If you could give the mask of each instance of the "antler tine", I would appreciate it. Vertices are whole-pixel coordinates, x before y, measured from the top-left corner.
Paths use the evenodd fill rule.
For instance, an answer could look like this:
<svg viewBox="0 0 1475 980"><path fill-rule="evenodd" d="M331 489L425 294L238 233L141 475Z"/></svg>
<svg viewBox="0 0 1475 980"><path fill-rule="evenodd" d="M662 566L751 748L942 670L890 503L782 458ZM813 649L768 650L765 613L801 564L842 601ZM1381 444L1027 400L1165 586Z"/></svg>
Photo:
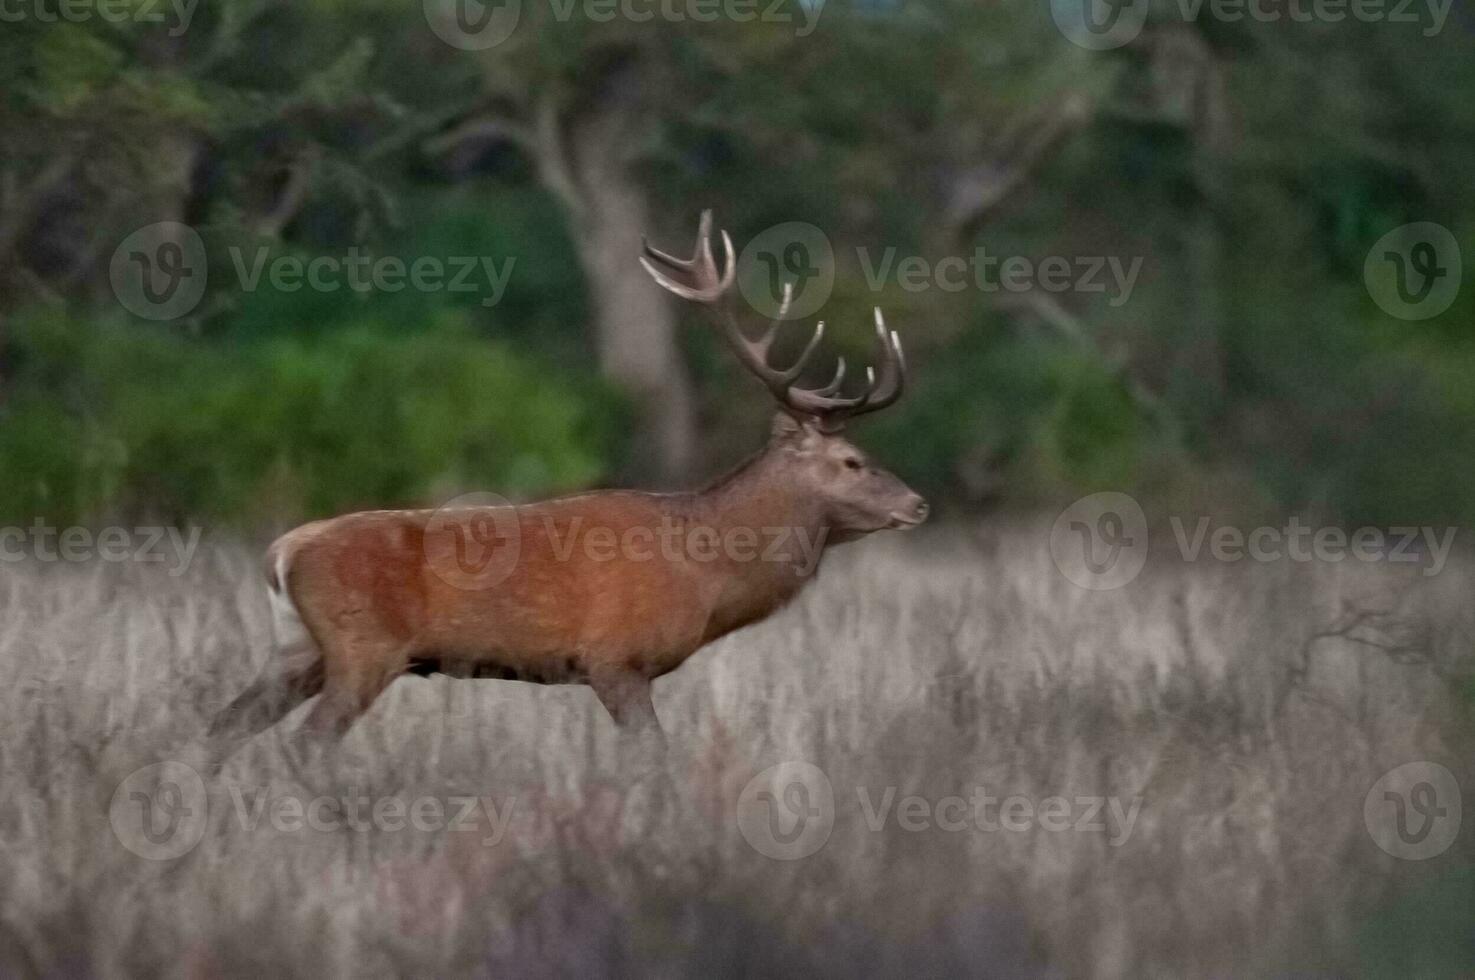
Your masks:
<svg viewBox="0 0 1475 980"><path fill-rule="evenodd" d="M846 363L844 357L839 357L837 364L837 370L832 380L822 388L816 390L816 395L827 397L835 395L841 388L846 372Z"/></svg>
<svg viewBox="0 0 1475 980"><path fill-rule="evenodd" d="M884 316L880 308L875 308L874 312L878 350L883 356L881 367L882 384L888 387L886 394L877 397L897 398L904 383L904 361L899 336L895 331L889 331L885 323Z"/></svg>
<svg viewBox="0 0 1475 980"><path fill-rule="evenodd" d="M763 334L755 344L765 356L777 335L778 331L786 319L791 305L793 293L793 282L786 282L783 286L783 296L778 311Z"/></svg>
<svg viewBox="0 0 1475 980"><path fill-rule="evenodd" d="M799 378L822 339L826 328L824 320L819 322L805 347L789 368L782 370L767 367L770 349L787 317L793 299L793 282L786 282L783 287L783 295L778 311L763 334L755 342L742 337L742 342L751 348L757 360L765 366L767 373L762 379L781 400L785 400L787 387Z"/></svg>
<svg viewBox="0 0 1475 980"><path fill-rule="evenodd" d="M687 271L693 270L703 257L704 243L709 243L712 221L711 210L703 212L699 226L697 241L697 249L691 258L683 259L658 250L649 245L648 240L642 235L643 250L646 255L674 268ZM711 258L709 244L705 249L706 257Z"/></svg>
<svg viewBox="0 0 1475 980"><path fill-rule="evenodd" d="M863 414L883 408L895 402L903 393L905 378L905 362L898 333L887 329L882 311L877 307L874 311L876 334L876 344L880 358L879 377L874 370L868 369L868 388L864 401L851 415Z"/></svg>
<svg viewBox="0 0 1475 980"><path fill-rule="evenodd" d="M901 395L904 385L904 359L898 334L887 331L881 310L875 310L877 344L881 360L879 372L873 367L867 367L867 385L862 393L853 397L836 397L844 367L829 385L819 389L790 389L790 395L804 406L804 410L819 417L824 427L833 430L840 428L845 420L883 408L895 402Z"/></svg>
<svg viewBox="0 0 1475 980"><path fill-rule="evenodd" d="M650 260L643 256L639 259L642 265L659 286L685 299L702 302L706 301L706 293L679 282L675 279L657 269Z"/></svg>
<svg viewBox="0 0 1475 980"><path fill-rule="evenodd" d="M736 271L735 249L729 235L723 231L725 269L719 274L711 246L712 213L706 210L702 217L695 249L691 259L682 259L656 249L643 237L641 264L659 285L682 298L710 305L721 297L735 281ZM658 268L656 262L667 268Z"/></svg>
<svg viewBox="0 0 1475 980"><path fill-rule="evenodd" d="M725 270L720 282L720 289L724 292L728 290L736 280L737 270L737 263L735 247L730 236L724 229L721 234L724 245L724 254Z"/></svg>
<svg viewBox="0 0 1475 980"><path fill-rule="evenodd" d="M776 373L776 379L786 387L796 380L803 372L812 354L818 347L824 335L826 326L825 321L819 321L806 346L792 365L786 370Z"/></svg>
<svg viewBox="0 0 1475 980"><path fill-rule="evenodd" d="M648 238L642 235L642 250L645 257L656 260L665 265L682 270L690 270L694 265L694 259L682 259L659 250L649 244Z"/></svg>
<svg viewBox="0 0 1475 980"><path fill-rule="evenodd" d="M852 398L838 395L847 370L843 357L838 361L836 373L827 385L812 389L793 387L823 339L826 324L821 320L797 359L785 370L774 369L768 362L768 355L793 301L793 284L787 282L777 314L763 335L755 340L747 338L730 307L722 301L736 280L737 268L735 249L728 232L721 231L725 261L720 273L711 245L712 213L704 210L693 255L687 260L659 251L644 242L641 264L659 285L675 294L711 309L729 345L747 369L762 381L787 412L816 419L824 430L835 431L849 418L888 406L899 398L904 386L905 364L899 337L894 331L888 332L880 309L874 310L880 369L867 368L867 389Z"/></svg>

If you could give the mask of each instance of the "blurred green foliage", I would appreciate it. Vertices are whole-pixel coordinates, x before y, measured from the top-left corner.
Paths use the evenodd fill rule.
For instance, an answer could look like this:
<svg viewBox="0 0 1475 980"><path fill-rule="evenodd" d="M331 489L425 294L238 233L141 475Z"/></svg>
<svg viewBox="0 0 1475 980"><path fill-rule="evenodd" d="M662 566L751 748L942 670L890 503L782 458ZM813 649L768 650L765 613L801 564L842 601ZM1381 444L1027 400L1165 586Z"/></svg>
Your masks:
<svg viewBox="0 0 1475 980"><path fill-rule="evenodd" d="M454 313L411 335L369 320L311 338L285 336L222 343L180 338L166 330L113 320L77 321L52 313L18 319L11 337L12 389L0 435L0 512L70 520L123 511L182 517L270 520L416 502L488 485L515 498L583 486L601 475L619 404L558 380L526 354L477 338Z"/></svg>
<svg viewBox="0 0 1475 980"><path fill-rule="evenodd" d="M1472 951L1471 923L1475 908L1475 870L1467 864L1456 864L1425 876L1398 881L1390 897L1381 902L1358 937L1362 975L1380 980L1438 980L1469 977Z"/></svg>
<svg viewBox="0 0 1475 980"><path fill-rule="evenodd" d="M780 221L812 221L836 243L836 291L826 308L834 351L864 359L869 306L881 305L908 342L913 382L902 405L857 428L857 438L920 489L954 506L1031 505L1103 488L1205 506L1313 509L1346 521L1408 524L1475 520L1475 487L1462 471L1475 453L1475 289L1431 321L1397 321L1376 306L1363 281L1363 260L1382 234L1408 221L1440 221L1475 255L1475 103L1467 24L1455 13L1437 36L1400 24L1191 22L1156 7L1143 38L1116 51L1086 52L1063 39L1044 5L988 5L950 0L828 5L812 35L770 23L652 24L553 19L534 2L515 41L482 53L457 50L430 32L421 4L233 1L202 9L182 37L150 24L16 22L0 38L0 330L1 520L150 509L245 521L421 500L472 484L521 496L612 480L636 417L598 371L581 220L531 146L554 117L569 137L597 124L612 92L635 91L618 118L634 132L626 168L662 241L687 234L700 207L716 207L739 243ZM517 266L494 308L479 293L240 290L218 275L204 307L182 322L158 326L123 319L107 290L108 254L126 232L165 216L188 222L205 236L213 270L232 269L231 248L309 259L362 247L379 256L490 256ZM1118 306L1088 292L1059 295L1057 316L1006 305L998 292L870 287L854 254L859 245L937 260L985 245L994 255L1143 258L1135 290ZM757 443L768 405L693 317L681 341L695 380L707 472ZM977 175L1007 174L1057 116L1067 124L977 221L956 217ZM507 115L505 138L444 140L467 123ZM308 176L290 213L274 217L300 166Z"/></svg>

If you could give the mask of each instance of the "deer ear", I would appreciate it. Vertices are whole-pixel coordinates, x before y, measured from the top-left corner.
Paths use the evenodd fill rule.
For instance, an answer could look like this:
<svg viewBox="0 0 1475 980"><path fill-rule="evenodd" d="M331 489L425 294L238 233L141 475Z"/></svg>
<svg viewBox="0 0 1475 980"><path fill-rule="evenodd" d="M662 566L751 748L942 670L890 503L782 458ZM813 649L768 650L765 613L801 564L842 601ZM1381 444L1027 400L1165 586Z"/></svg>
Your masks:
<svg viewBox="0 0 1475 980"><path fill-rule="evenodd" d="M801 438L804 433L804 425L795 417L784 411L776 411L773 416L771 423L771 438L776 441L791 441Z"/></svg>

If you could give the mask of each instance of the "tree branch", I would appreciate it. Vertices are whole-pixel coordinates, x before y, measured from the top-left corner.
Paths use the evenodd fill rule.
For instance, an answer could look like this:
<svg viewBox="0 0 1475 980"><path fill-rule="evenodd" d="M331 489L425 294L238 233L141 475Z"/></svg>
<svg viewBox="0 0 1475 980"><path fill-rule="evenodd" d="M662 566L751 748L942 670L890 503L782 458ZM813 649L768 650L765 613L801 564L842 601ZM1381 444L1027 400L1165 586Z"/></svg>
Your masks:
<svg viewBox="0 0 1475 980"><path fill-rule="evenodd" d="M1124 386L1135 402L1151 412L1168 417L1160 398L1134 377L1125 357L1111 357L1102 352L1082 321L1063 307L1053 296L1033 290L1026 292L1001 296L993 302L994 307L1012 315L1027 313L1033 315L1074 346L1080 348L1102 363Z"/></svg>
<svg viewBox="0 0 1475 980"><path fill-rule="evenodd" d="M286 181L274 207L254 221L254 229L257 234L276 238L298 213L305 201L322 156L320 147L313 143L288 166Z"/></svg>
<svg viewBox="0 0 1475 980"><path fill-rule="evenodd" d="M964 240L1030 178L1043 161L1076 129L1091 116L1091 107L1085 96L1074 92L1061 100L1042 122L1031 127L1018 120L1005 125L1017 146L1005 148L1002 153L968 167L953 177L947 190L942 222L953 241Z"/></svg>
<svg viewBox="0 0 1475 980"><path fill-rule="evenodd" d="M483 112L465 119L445 132L431 138L424 143L424 150L432 156L443 156L452 154L466 144L482 142L488 143L509 142L528 152L537 152L534 129L523 122L504 115Z"/></svg>
<svg viewBox="0 0 1475 980"><path fill-rule="evenodd" d="M582 224L587 216L584 198L572 161L568 156L557 98L551 94L546 93L539 97L535 110L535 156L541 178L545 184L563 203L575 222Z"/></svg>
<svg viewBox="0 0 1475 980"><path fill-rule="evenodd" d="M84 149L81 145L73 145L64 149L50 160L23 190L17 190L13 174L7 173L3 186L3 195L0 199L0 266L7 264L21 240L34 222L46 198L69 178Z"/></svg>

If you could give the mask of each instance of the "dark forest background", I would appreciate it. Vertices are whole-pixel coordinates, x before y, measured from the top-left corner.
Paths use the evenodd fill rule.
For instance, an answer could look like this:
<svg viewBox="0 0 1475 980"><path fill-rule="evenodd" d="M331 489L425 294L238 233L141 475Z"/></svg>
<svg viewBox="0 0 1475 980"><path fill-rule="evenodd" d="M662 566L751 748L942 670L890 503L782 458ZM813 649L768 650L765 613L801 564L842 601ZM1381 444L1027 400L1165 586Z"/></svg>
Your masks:
<svg viewBox="0 0 1475 980"><path fill-rule="evenodd" d="M118 4L133 17L40 18L30 4L0 34L0 519L75 520L141 513L249 525L363 507L432 502L473 486L525 497L602 484L683 485L726 467L761 438L769 405L699 320L646 282L636 260L642 234L681 252L708 206L741 246L786 221L816 225L834 246L834 290L813 317L830 321L829 352L865 363L874 304L907 341L914 384L901 405L856 428L858 441L953 511L1029 506L1109 487L1164 501L1255 512L1311 511L1349 522L1416 524L1475 520L1475 348L1469 287L1436 317L1391 316L1375 299L1396 271L1374 246L1402 224L1435 221L1475 255L1475 65L1470 14L1454 8L1436 33L1426 23L1185 20L1177 4L1154 5L1132 43L1096 52L1068 41L1044 4L923 0L775 7L755 20L599 20L529 1L508 40L479 52L442 39L454 10L438 3L228 0L196 8L185 30L168 8ZM422 289L243 288L239 259L345 257L354 249L374 257L513 260L503 294ZM908 288L894 275L874 289L858 256L969 257L981 246L991 255L1142 264L1131 292ZM208 289L185 313L154 320L119 302L131 234L161 221L188 225L208 256ZM1437 258L1457 282L1460 262L1446 247Z"/></svg>

